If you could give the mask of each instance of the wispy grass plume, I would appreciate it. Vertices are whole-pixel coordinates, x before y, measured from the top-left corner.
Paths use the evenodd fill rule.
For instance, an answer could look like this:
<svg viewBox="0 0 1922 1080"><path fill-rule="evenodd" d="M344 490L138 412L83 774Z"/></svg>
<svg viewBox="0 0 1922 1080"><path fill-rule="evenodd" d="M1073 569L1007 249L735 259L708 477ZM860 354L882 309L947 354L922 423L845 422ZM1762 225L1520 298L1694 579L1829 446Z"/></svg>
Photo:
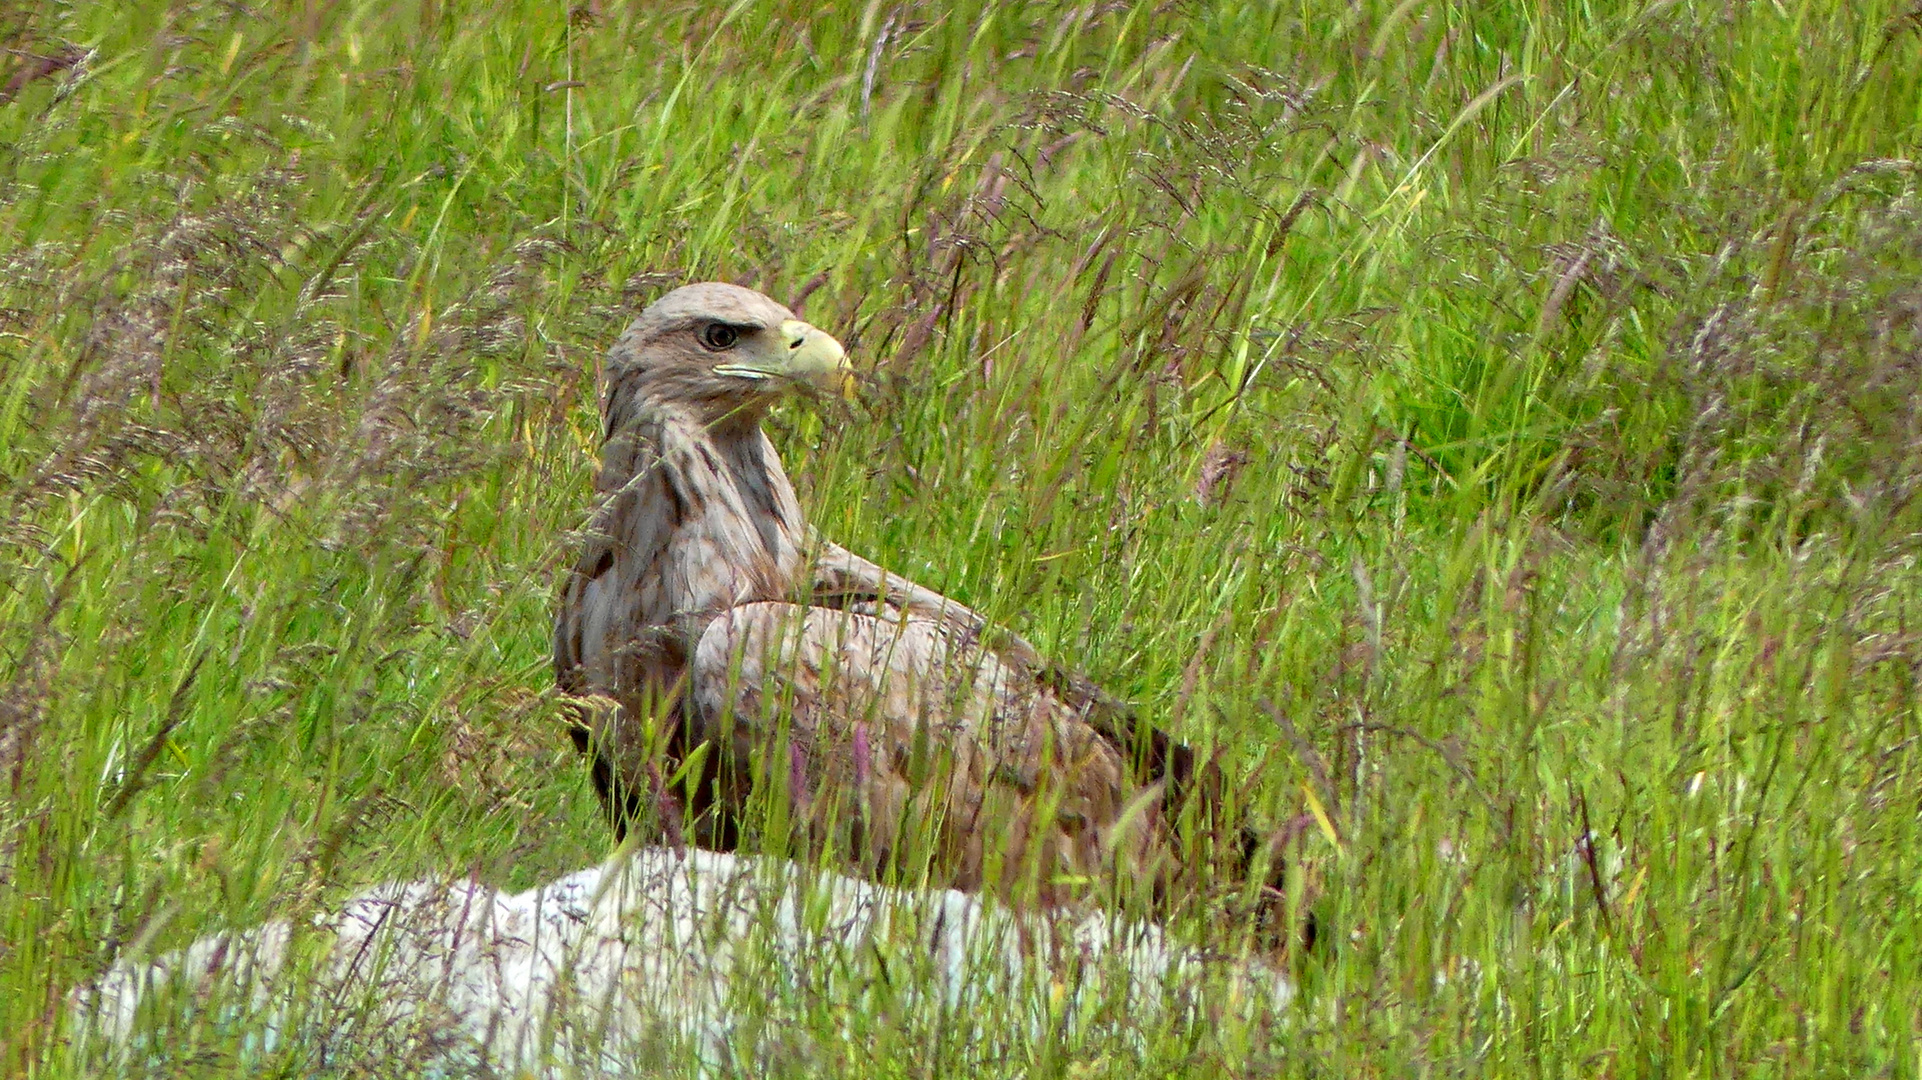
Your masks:
<svg viewBox="0 0 1922 1080"><path fill-rule="evenodd" d="M816 524L837 541L983 609L1213 756L1286 850L1293 918L1313 917L1320 942L1285 958L1301 987L1274 1046L1205 1046L1175 1028L1148 1033L1144 1056L1010 1056L1005 1072L1391 1074L1910 1075L1918 1038L1917 476L1922 38L1913 4L1393 2L816 5L408 0L238 4L133 2L0 13L0 1018L0 1063L27 1075L72 1075L62 1001L113 964L277 917L301 921L378 882L458 875L522 890L606 856L609 838L549 687L549 587L588 505L597 358L633 311L672 283L725 278L789 299L853 346L868 392L854 409L782 412L774 433ZM877 1020L875 1072L941 1072L940 1047L890 1040ZM1235 930L1171 927L1196 948L1235 947ZM207 1076L244 1066L213 1057L169 1066Z"/></svg>

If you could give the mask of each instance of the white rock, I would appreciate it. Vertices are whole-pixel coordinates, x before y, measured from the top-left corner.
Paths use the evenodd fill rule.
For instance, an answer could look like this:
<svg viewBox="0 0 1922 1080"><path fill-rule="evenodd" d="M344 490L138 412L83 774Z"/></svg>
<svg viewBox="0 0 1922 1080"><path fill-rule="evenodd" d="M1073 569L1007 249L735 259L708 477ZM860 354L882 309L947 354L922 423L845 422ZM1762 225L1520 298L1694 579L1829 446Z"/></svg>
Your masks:
<svg viewBox="0 0 1922 1080"><path fill-rule="evenodd" d="M691 1059L711 1072L851 1059L880 1040L938 1055L943 1066L1031 1052L1039 1039L1066 1046L1093 1039L1124 1048L1166 1025L1273 1023L1293 993L1286 979L1259 962L1212 959L1169 944L1158 928L1091 913L1017 915L999 904L953 891L900 891L774 859L644 848L628 857L513 896L471 883L392 883L371 889L304 934L282 919L251 930L213 934L178 952L140 963L122 962L72 1001L78 1048L136 1067L171 1057L206 1031L223 1032L235 1054L292 1054L309 1065L411 1065L448 1075L488 1070L546 1075L635 1072Z"/></svg>

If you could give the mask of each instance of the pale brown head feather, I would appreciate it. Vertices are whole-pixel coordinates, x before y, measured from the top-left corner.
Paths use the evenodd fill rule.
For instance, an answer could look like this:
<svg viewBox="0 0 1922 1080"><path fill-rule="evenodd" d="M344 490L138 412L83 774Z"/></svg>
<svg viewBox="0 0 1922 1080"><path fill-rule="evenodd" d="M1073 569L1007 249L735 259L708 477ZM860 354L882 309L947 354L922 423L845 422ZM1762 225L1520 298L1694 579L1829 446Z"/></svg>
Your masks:
<svg viewBox="0 0 1922 1080"><path fill-rule="evenodd" d="M805 380L783 371L783 364L804 351L845 365L844 355L831 337L798 320L788 308L751 289L711 281L675 289L648 307L628 328L608 354L606 411L617 411L623 401L643 398L659 403L688 407L711 424L729 420L756 422L776 398ZM610 431L621 418L608 415Z"/></svg>

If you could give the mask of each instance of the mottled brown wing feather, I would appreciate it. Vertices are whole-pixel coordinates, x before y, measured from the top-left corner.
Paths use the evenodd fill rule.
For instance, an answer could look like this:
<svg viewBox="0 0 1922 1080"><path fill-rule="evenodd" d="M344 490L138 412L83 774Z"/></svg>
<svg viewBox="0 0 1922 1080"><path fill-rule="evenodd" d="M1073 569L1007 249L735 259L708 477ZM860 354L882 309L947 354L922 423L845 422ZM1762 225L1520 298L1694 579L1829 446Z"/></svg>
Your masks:
<svg viewBox="0 0 1922 1080"><path fill-rule="evenodd" d="M599 503L588 524L579 556L564 585L554 633L554 665L556 681L565 693L616 695L618 654L634 618L638 596L620 587L624 580L651 575L654 569L624 566L633 556L663 549L671 537L673 523L663 514L646 512L649 505L660 502L668 488L658 453L656 433L641 425L634 425L612 434L603 447L603 463L595 484Z"/></svg>
<svg viewBox="0 0 1922 1080"><path fill-rule="evenodd" d="M660 708L687 649L675 640L670 618L672 574L668 556L684 523L677 507L672 464L660 452L667 435L661 416L645 411L624 414L605 442L595 488L600 501L587 526L581 552L564 585L554 630L553 661L558 688L577 697L571 735L578 748L590 755L592 777L619 833L640 810L646 768L643 726L635 718Z"/></svg>
<svg viewBox="0 0 1922 1080"><path fill-rule="evenodd" d="M708 626L691 663L689 693L710 728L729 731L727 754L789 763L784 804L814 842L841 845L876 873L896 872L968 890L985 886L1059 900L1119 867L1130 880L1150 880L1149 862L1163 828L1156 806L1128 806L1136 791L1121 753L1052 690L946 622L904 613L890 618L818 606L758 602L732 609Z"/></svg>
<svg viewBox="0 0 1922 1080"><path fill-rule="evenodd" d="M1045 660L1032 645L1015 633L994 628L977 612L818 536L812 602L825 606L845 607L859 603L877 603L945 626L959 640L985 641L1004 664L1022 670L1075 712L1130 760L1135 782L1164 784L1164 809L1175 814L1197 790L1194 752L1139 717L1135 710L1080 673ZM1203 771L1203 789L1219 788L1219 773L1211 762Z"/></svg>

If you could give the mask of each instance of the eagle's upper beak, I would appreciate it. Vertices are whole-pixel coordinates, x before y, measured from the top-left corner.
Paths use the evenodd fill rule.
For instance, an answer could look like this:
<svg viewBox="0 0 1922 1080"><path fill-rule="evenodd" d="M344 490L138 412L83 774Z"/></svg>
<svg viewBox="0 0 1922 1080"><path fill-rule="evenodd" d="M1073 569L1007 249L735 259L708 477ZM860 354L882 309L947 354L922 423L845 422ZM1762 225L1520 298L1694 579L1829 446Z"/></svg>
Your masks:
<svg viewBox="0 0 1922 1080"><path fill-rule="evenodd" d="M716 366L714 370L720 373L759 379L776 378L852 399L855 386L852 367L841 344L833 337L805 322L791 319L780 323L772 335L778 344L774 350L761 350L743 357L742 361Z"/></svg>
<svg viewBox="0 0 1922 1080"><path fill-rule="evenodd" d="M852 399L854 390L853 369L841 344L833 337L807 323L797 320L786 320L776 329L787 353L786 372L791 379L808 382L823 391Z"/></svg>

